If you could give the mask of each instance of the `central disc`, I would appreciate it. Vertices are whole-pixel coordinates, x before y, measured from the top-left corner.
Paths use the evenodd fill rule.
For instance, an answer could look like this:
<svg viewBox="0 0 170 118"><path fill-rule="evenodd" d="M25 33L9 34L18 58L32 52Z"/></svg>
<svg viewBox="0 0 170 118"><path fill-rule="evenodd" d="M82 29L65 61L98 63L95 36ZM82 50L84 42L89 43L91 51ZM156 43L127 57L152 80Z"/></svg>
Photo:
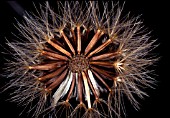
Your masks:
<svg viewBox="0 0 170 118"><path fill-rule="evenodd" d="M73 57L69 62L69 66L71 71L75 73L78 73L83 71L89 68L89 64L88 59L85 58L84 55L77 55Z"/></svg>

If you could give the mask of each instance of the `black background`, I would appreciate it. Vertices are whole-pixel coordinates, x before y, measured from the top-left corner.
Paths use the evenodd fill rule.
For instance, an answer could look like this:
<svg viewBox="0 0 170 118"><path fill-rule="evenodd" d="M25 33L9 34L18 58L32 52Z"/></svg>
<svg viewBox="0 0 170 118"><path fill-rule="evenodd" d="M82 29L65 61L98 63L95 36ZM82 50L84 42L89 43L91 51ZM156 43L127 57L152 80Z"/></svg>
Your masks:
<svg viewBox="0 0 170 118"><path fill-rule="evenodd" d="M160 45L156 50L156 51L159 55L161 58L159 62L157 64L156 70L156 74L159 75L156 79L158 80L158 86L153 90L148 91L149 97L142 101L141 102L141 108L138 112L133 109L127 110L128 111L127 116L127 118L168 118L170 117L169 112L169 103L170 99L168 99L170 87L169 79L170 79L169 69L170 65L169 64L170 46L169 39L170 41L170 27L169 22L170 10L168 5L169 3L165 0L126 0L125 5L124 11L131 11L132 14L137 15L142 14L142 19L144 19L144 24L152 31L153 38L157 38ZM11 32L15 30L13 23L15 22L14 17L18 19L22 19L11 7L6 1L0 1L0 44L3 45L5 44L5 38L3 37L10 37L11 33ZM22 108L17 106L15 103L11 103L7 101L5 101L7 96L7 94L0 94L0 117L3 118L18 118L18 114L21 112ZM18 2L25 10L29 11L34 8L33 7L32 2L26 1L18 1ZM3 60L3 55L1 55L0 60L1 67L3 64L4 58ZM55 1L53 0L54 2L50 2L55 6ZM3 85L2 80L0 81L0 85ZM34 3L42 3L42 1L37 2L37 1Z"/></svg>

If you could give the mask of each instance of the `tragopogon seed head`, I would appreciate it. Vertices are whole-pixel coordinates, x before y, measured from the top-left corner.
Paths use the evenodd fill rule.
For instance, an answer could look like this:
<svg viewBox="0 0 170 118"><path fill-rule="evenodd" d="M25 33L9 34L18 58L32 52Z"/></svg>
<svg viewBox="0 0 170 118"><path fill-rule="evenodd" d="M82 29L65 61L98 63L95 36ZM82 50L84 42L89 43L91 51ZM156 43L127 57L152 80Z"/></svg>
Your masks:
<svg viewBox="0 0 170 118"><path fill-rule="evenodd" d="M148 54L157 46L154 44L155 40L150 40L150 34L145 29L141 20L137 17L130 17L129 14L121 17L121 13L123 8L116 4L111 3L111 8L108 2L104 3L102 7L103 11L101 12L97 1L81 2L76 1L74 2L66 2L62 3L58 2L58 9L56 13L51 9L48 3L44 6L40 6L40 12L37 8L37 13L33 14L28 13L24 16L25 22L23 23L18 23L17 29L19 30L20 34L14 42L8 42L7 44L11 50L11 55L12 59L8 62L6 71L8 74L7 76L12 78L7 88L16 88L10 99L24 105L31 105L34 117L44 117L55 118L56 116L63 117L71 117L75 118L79 117L88 118L112 117L115 116L120 118L122 111L124 114L124 106L123 101L125 95L135 108L139 108L138 103L135 98L136 95L142 98L146 93L141 90L145 87L149 87L156 81L148 74L153 70L148 70L148 66L152 65L158 59Z"/></svg>

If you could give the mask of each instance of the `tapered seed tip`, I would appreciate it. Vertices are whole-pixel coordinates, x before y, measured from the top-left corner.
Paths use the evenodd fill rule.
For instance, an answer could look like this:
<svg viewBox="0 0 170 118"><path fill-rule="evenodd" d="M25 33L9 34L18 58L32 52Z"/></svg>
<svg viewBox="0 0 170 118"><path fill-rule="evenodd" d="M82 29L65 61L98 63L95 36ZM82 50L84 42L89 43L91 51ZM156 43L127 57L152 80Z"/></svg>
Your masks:
<svg viewBox="0 0 170 118"><path fill-rule="evenodd" d="M69 98L68 100L67 98L65 102L69 102Z"/></svg>
<svg viewBox="0 0 170 118"><path fill-rule="evenodd" d="M53 89L50 89L46 88L45 91L48 92L52 90Z"/></svg>
<svg viewBox="0 0 170 118"><path fill-rule="evenodd" d="M99 29L98 28L97 33L100 33L102 31Z"/></svg>
<svg viewBox="0 0 170 118"><path fill-rule="evenodd" d="M61 30L58 31L62 34L63 32L62 28Z"/></svg>
<svg viewBox="0 0 170 118"><path fill-rule="evenodd" d="M28 69L33 69L33 67L32 66L28 66Z"/></svg>

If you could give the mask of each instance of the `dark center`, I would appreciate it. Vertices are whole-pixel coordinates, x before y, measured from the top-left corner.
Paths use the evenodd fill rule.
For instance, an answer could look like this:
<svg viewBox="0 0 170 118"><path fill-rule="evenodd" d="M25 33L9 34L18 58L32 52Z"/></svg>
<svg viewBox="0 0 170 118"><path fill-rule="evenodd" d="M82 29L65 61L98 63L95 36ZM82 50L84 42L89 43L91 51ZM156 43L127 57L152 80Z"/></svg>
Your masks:
<svg viewBox="0 0 170 118"><path fill-rule="evenodd" d="M89 68L89 64L88 59L87 59L82 55L77 55L73 57L69 62L69 67L72 72L77 73L81 72Z"/></svg>

